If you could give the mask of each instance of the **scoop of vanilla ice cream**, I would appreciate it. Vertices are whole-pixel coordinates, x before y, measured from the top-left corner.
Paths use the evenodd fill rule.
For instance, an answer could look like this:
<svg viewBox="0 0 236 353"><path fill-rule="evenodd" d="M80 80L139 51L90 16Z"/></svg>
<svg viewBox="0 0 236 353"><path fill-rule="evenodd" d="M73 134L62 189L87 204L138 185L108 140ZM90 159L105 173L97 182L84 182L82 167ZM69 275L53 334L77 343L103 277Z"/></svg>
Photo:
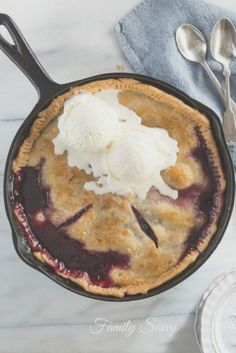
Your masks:
<svg viewBox="0 0 236 353"><path fill-rule="evenodd" d="M117 133L119 116L114 108L108 105L104 101L89 93L81 93L74 96L65 103L64 110L61 116L59 117L58 126L60 132L54 142L57 146L58 139L60 143L64 143L65 148L71 148L75 150L87 153L96 152L106 148L112 141L116 133Z"/></svg>
<svg viewBox="0 0 236 353"><path fill-rule="evenodd" d="M174 199L178 198L178 192L167 185L162 178L160 172L164 169L176 163L176 155L178 151L177 142L169 136L166 130L157 128L149 128L140 124L136 130L131 130L119 136L104 153L103 165L104 169L103 173L98 182L89 182L85 184L85 189L101 194L111 192L123 195L133 191L140 199L144 199L151 186L155 186L161 194L168 196Z"/></svg>
<svg viewBox="0 0 236 353"><path fill-rule="evenodd" d="M119 140L111 145L106 154L106 161L109 172L111 177L118 179L121 183L125 183L131 185L142 182L146 180L151 177L154 172L156 168L156 164L158 161L158 152L154 142L150 137L150 136L142 131L130 131L130 133L126 134Z"/></svg>

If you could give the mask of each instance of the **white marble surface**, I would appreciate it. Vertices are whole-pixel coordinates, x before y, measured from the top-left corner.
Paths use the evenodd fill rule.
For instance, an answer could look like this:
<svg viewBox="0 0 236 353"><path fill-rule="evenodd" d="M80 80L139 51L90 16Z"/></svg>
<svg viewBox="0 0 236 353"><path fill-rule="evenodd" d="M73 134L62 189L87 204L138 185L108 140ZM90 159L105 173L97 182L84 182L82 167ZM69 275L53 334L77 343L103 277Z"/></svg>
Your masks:
<svg viewBox="0 0 236 353"><path fill-rule="evenodd" d="M9 226L5 215L1 187L0 214L0 281L0 353L34 353L115 352L122 351L126 353L138 352L179 353L188 352L195 353L199 352L194 335L194 326L195 310L203 292L217 274L235 264L236 232L236 211L235 211L223 240L211 258L192 276L174 288L156 297L130 303L117 303L101 302L81 297L67 291L36 271L27 266L18 258L13 247ZM65 82L104 72L115 71L117 65L124 65L127 71L131 70L116 43L113 34L113 26L116 21L137 4L140 0L121 0L117 1L103 0L50 0L0 0L0 11L10 14L21 29L43 65L53 78L59 82ZM11 141L16 131L37 100L36 91L18 69L0 52L0 176L2 184L5 158ZM224 0L224 6L236 9L235 0ZM110 321L112 325L102 328L100 318ZM221 5L221 0L210 1Z"/></svg>

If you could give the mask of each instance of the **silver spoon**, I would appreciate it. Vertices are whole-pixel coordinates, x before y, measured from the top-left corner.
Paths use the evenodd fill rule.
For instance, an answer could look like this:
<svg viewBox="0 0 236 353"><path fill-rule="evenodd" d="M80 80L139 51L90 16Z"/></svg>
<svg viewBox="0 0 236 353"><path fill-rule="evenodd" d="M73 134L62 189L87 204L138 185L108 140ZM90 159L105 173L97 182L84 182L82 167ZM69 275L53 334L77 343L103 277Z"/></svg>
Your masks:
<svg viewBox="0 0 236 353"><path fill-rule="evenodd" d="M220 63L223 67L223 73L225 77L226 97L226 110L224 116L223 126L228 143L236 143L236 121L234 112L232 108L230 96L230 65L232 61L236 56L236 32L235 28L233 24L230 20L226 18L221 18L215 25L212 32L210 46L212 55L214 59Z"/></svg>
<svg viewBox="0 0 236 353"><path fill-rule="evenodd" d="M220 83L211 69L206 60L207 44L205 39L203 35L197 28L190 24L182 24L177 28L176 33L176 40L177 46L181 54L187 59L194 62L201 64L204 68L208 74L212 81L215 87L223 100L226 104L225 92ZM233 109L236 114L236 104L232 99L231 101Z"/></svg>
<svg viewBox="0 0 236 353"><path fill-rule="evenodd" d="M217 89L222 97L224 97L224 93L219 82L209 66L206 60L207 45L205 39L203 35L197 28L192 25L188 24L182 24L177 28L176 33L176 40L177 46L181 54L187 59L194 62L201 64L207 72L211 78L214 84L216 85Z"/></svg>

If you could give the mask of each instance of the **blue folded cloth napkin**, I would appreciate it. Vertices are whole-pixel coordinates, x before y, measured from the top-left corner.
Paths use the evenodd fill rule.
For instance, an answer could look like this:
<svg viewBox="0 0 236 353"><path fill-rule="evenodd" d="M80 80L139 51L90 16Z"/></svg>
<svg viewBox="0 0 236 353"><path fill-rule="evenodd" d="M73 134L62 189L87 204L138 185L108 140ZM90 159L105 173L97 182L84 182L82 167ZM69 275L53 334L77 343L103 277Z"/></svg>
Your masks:
<svg viewBox="0 0 236 353"><path fill-rule="evenodd" d="M229 17L236 26L236 12L224 9L200 0L144 0L115 25L115 31L120 45L124 53L134 70L138 73L154 77L167 82L182 90L195 99L206 105L216 112L221 119L224 111L224 105L215 88L207 75L201 65L186 60L178 51L175 40L175 32L179 25L183 23L189 23L195 26L203 33L209 45L211 32L214 25L221 17ZM224 82L221 65L213 60L208 49L207 60L220 82ZM232 98L236 101L236 59L231 66L232 75L231 78L231 86ZM234 152L232 155L236 166L236 153Z"/></svg>

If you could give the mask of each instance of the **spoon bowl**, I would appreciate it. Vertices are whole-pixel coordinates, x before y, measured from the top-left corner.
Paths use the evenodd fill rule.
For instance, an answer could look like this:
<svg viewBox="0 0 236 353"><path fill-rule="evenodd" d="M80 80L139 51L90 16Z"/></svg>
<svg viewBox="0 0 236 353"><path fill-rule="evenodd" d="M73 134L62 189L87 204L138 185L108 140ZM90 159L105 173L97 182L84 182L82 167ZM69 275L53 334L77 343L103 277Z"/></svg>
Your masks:
<svg viewBox="0 0 236 353"><path fill-rule="evenodd" d="M213 58L224 66L229 66L230 62L236 57L236 32L233 24L228 18L223 18L218 21L215 25L212 32L210 44L211 51Z"/></svg>
<svg viewBox="0 0 236 353"><path fill-rule="evenodd" d="M181 24L176 31L176 38L177 46L182 55L187 59L194 62L201 63L203 64L206 58L207 46L206 41L204 37L200 31L195 27L189 24Z"/></svg>

